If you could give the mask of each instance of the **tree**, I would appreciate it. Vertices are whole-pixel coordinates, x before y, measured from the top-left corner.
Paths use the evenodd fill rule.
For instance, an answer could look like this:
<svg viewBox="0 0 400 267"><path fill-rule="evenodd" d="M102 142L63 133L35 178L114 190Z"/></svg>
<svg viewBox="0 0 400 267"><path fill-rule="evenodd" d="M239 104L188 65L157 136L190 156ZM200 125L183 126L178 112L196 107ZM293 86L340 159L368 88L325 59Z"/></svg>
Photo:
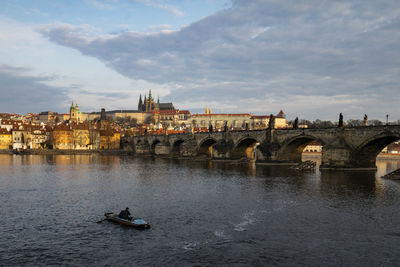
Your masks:
<svg viewBox="0 0 400 267"><path fill-rule="evenodd" d="M316 119L315 121L310 124L312 125L308 127L311 128L326 128L333 127L335 126L333 122L329 121L323 121L319 119Z"/></svg>
<svg viewBox="0 0 400 267"><path fill-rule="evenodd" d="M347 126L354 127L360 126L364 126L364 122L365 121L357 120L350 119L346 122Z"/></svg>
<svg viewBox="0 0 400 267"><path fill-rule="evenodd" d="M301 119L299 124L303 125L307 125L308 128L314 128L314 126L312 122L308 120Z"/></svg>
<svg viewBox="0 0 400 267"><path fill-rule="evenodd" d="M382 126L383 124L384 123L378 120L370 120L369 123L370 125L375 126Z"/></svg>

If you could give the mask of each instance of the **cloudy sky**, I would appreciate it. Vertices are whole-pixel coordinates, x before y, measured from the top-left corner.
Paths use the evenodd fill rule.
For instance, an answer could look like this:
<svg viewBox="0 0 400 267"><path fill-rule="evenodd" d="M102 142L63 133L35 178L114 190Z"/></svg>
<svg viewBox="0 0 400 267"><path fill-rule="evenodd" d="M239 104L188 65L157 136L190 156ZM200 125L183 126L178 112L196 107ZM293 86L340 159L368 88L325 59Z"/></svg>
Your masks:
<svg viewBox="0 0 400 267"><path fill-rule="evenodd" d="M321 119L335 120L341 111L347 119L361 119L365 113L372 119L386 120L386 113L393 120L400 119L400 0L377 1L373 0L354 1L316 0L241 0L85 0L79 1L9 0L0 2L0 112L22 113L49 110L67 112L71 101L77 102L83 111L94 111L104 107L108 109L136 109L139 94L145 94L149 89L164 102L172 101L177 108L188 109L193 113L202 112L209 105L215 113L238 112L260 114L278 113L282 108L290 118Z"/></svg>

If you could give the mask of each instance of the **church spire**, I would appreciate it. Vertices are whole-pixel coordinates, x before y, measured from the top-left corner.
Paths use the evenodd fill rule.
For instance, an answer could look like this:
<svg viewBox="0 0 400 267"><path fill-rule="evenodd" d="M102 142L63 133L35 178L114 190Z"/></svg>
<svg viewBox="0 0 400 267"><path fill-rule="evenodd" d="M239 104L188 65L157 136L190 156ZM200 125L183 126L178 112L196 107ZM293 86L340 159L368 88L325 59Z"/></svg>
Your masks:
<svg viewBox="0 0 400 267"><path fill-rule="evenodd" d="M140 96L138 104L138 109L139 113L141 111L143 111L143 103L142 98L140 93Z"/></svg>

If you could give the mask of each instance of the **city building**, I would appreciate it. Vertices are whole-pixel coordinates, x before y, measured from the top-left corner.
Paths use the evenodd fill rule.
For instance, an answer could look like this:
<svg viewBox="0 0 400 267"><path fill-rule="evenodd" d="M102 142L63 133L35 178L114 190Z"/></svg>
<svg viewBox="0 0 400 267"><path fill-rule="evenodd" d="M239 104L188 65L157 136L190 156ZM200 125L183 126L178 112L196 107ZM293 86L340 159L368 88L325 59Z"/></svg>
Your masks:
<svg viewBox="0 0 400 267"><path fill-rule="evenodd" d="M4 128L0 128L0 149L11 149L13 144L12 139L12 133L8 131L8 130Z"/></svg>
<svg viewBox="0 0 400 267"><path fill-rule="evenodd" d="M53 149L73 149L74 138L73 131L69 126L68 123L61 123L55 127L52 133L52 143Z"/></svg>
<svg viewBox="0 0 400 267"><path fill-rule="evenodd" d="M89 133L89 148L92 149L100 149L100 132L98 123L93 121L89 121L88 123Z"/></svg>
<svg viewBox="0 0 400 267"><path fill-rule="evenodd" d="M31 149L41 149L46 148L46 145L49 140L48 141L48 136L46 130L42 128L33 128L31 132L31 136L30 141L28 145Z"/></svg>
<svg viewBox="0 0 400 267"><path fill-rule="evenodd" d="M74 122L70 125L73 132L73 149L78 150L82 150L93 149L90 145L90 136L89 129L88 125L84 122L80 123L79 122L75 123Z"/></svg>
<svg viewBox="0 0 400 267"><path fill-rule="evenodd" d="M202 128L209 127L211 124L214 130L222 130L226 126L231 130L242 130L247 129L251 130L264 129L268 128L271 115L267 115L257 116L249 113L225 114L215 114L211 113L211 109L207 107L204 114L192 114L191 116L192 124L194 128ZM273 120L273 128L284 128L288 127L285 115L282 110L276 115L271 117L275 120Z"/></svg>
<svg viewBox="0 0 400 267"><path fill-rule="evenodd" d="M174 109L172 110L159 110L154 112L154 121L157 126L158 124L158 129L161 125L163 128L167 128L168 126L178 128L190 128L191 126L191 115L189 111L185 110Z"/></svg>
<svg viewBox="0 0 400 267"><path fill-rule="evenodd" d="M322 145L316 141L310 141L312 142L308 143L306 147L304 148L303 152L315 152L319 153L322 152Z"/></svg>
<svg viewBox="0 0 400 267"><path fill-rule="evenodd" d="M106 130L100 130L100 149L119 149L120 147L120 134L118 131Z"/></svg>
<svg viewBox="0 0 400 267"><path fill-rule="evenodd" d="M214 130L222 130L226 123L230 130L231 129L245 129L247 124L249 128L252 116L253 115L247 113L241 114L213 114L192 114L191 118L193 127L196 128L208 128L211 124Z"/></svg>
<svg viewBox="0 0 400 267"><path fill-rule="evenodd" d="M11 132L13 128L16 128L24 124L23 123L21 120L4 119L0 119L0 128L7 129L7 131Z"/></svg>
<svg viewBox="0 0 400 267"><path fill-rule="evenodd" d="M40 112L37 117L40 124L42 122L46 124L55 125L58 113L57 112L47 111L42 111L44 112Z"/></svg>
<svg viewBox="0 0 400 267"><path fill-rule="evenodd" d="M15 126L13 127L12 132L13 145L13 149L17 150L26 149L30 149L31 139L31 135L32 125L30 124L20 124L22 125Z"/></svg>

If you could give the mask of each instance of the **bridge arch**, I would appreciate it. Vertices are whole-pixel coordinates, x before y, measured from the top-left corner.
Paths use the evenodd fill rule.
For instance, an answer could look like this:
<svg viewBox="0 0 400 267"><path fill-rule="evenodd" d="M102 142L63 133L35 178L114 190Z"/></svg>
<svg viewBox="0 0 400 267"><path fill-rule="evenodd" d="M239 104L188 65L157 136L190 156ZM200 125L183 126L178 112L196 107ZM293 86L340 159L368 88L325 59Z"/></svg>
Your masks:
<svg viewBox="0 0 400 267"><path fill-rule="evenodd" d="M379 135L369 138L356 148L353 154L352 158L354 166L365 167L376 167L376 158L381 151L387 146L392 143L400 139L400 134L388 133L384 133Z"/></svg>
<svg viewBox="0 0 400 267"><path fill-rule="evenodd" d="M125 139L124 139L122 140L121 141L121 148L124 150L130 150L135 151L134 145L132 143Z"/></svg>
<svg viewBox="0 0 400 267"><path fill-rule="evenodd" d="M212 158L213 152L213 147L217 142L215 139L211 138L207 138L201 142L198 151L197 155L204 155L210 158Z"/></svg>
<svg viewBox="0 0 400 267"><path fill-rule="evenodd" d="M176 140L172 145L171 154L171 156L176 157L180 156L181 154L181 146L183 142L184 144L184 140L180 139Z"/></svg>
<svg viewBox="0 0 400 267"><path fill-rule="evenodd" d="M238 141L236 145L234 147L231 154L231 158L236 159L245 158L253 160L255 160L255 152L256 146L260 144L260 143L257 139L250 137L245 137Z"/></svg>
<svg viewBox="0 0 400 267"><path fill-rule="evenodd" d="M318 141L316 142L320 143L323 147L325 142L322 140L313 136L309 135L300 135L302 136L297 136L292 138L288 140L282 145L277 154L277 160L282 161L297 162L301 162L302 158L302 154L305 148L309 143L313 141Z"/></svg>
<svg viewBox="0 0 400 267"><path fill-rule="evenodd" d="M156 148L157 144L161 143L161 141L157 139L154 139L152 143L150 149L151 154L155 154L156 152Z"/></svg>

